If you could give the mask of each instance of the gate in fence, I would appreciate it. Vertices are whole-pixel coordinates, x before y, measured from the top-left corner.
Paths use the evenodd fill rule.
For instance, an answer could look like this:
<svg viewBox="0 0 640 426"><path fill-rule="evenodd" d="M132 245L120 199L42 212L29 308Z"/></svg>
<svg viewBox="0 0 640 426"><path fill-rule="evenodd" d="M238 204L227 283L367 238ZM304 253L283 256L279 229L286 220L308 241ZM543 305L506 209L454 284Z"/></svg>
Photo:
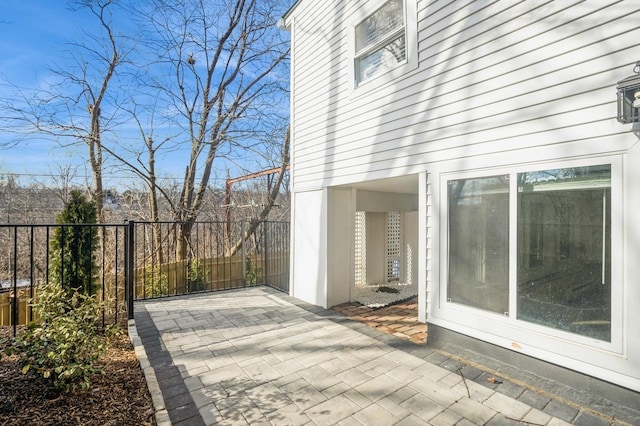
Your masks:
<svg viewBox="0 0 640 426"><path fill-rule="evenodd" d="M0 326L14 326L25 324L34 319L29 300L37 296L38 286L49 281L55 276L63 285L78 282L78 276L90 276L91 292L104 303L103 324L119 322L133 317L133 300L163 297L260 285L267 285L285 292L289 291L289 223L266 221L257 223L243 222L196 222L191 224L175 222L131 222L121 224L0 225ZM55 238L69 241L80 233L98 242L89 249L79 244L66 245L52 242Z"/></svg>

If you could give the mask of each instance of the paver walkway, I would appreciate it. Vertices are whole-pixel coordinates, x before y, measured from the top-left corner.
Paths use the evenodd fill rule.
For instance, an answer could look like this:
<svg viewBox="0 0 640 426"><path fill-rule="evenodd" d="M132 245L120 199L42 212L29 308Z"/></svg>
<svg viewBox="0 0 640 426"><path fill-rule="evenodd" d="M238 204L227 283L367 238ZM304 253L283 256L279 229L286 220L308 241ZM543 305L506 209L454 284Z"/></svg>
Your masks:
<svg viewBox="0 0 640 426"><path fill-rule="evenodd" d="M254 288L135 303L135 325L130 331L153 395L159 424L188 425L212 424L235 425L419 425L424 424L464 426L474 424L501 425L518 424L559 425L571 422L596 425L610 423L591 413L552 403L545 396L504 384L489 383L483 371L451 359L422 345L387 334L332 311L309 305L266 287Z"/></svg>

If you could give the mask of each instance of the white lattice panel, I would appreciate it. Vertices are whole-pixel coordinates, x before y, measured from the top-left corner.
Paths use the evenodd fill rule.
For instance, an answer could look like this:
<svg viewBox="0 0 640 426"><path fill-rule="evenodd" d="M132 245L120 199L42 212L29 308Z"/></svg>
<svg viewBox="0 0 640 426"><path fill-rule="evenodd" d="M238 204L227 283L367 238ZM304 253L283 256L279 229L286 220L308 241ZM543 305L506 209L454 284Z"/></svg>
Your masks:
<svg viewBox="0 0 640 426"><path fill-rule="evenodd" d="M355 213L355 286L366 286L366 213L361 211Z"/></svg>
<svg viewBox="0 0 640 426"><path fill-rule="evenodd" d="M387 242L386 246L387 252L387 282L399 281L401 278L401 257L402 251L401 214L398 212L389 212L387 215Z"/></svg>

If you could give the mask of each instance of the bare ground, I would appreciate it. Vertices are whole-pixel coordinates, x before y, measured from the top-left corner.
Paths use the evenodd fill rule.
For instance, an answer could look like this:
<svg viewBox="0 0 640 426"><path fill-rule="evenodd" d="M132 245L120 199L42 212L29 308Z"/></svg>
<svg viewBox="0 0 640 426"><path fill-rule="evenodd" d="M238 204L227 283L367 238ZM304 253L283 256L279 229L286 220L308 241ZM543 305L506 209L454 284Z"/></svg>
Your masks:
<svg viewBox="0 0 640 426"><path fill-rule="evenodd" d="M107 354L99 360L105 374L93 376L91 388L86 392L61 394L51 389L43 378L32 374L23 375L16 356L1 355L0 364L0 425L156 425L154 409L144 376L128 336L125 334L111 338L111 346ZM0 327L0 352L10 343L12 328ZM6 343L1 342L6 338Z"/></svg>

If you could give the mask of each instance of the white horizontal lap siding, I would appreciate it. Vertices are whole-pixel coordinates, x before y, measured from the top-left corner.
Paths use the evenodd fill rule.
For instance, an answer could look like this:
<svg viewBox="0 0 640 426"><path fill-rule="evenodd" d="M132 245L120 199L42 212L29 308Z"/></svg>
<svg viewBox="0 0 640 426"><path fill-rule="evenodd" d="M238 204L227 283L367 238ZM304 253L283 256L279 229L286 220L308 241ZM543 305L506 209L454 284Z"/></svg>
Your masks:
<svg viewBox="0 0 640 426"><path fill-rule="evenodd" d="M439 25L447 21L431 22L426 20L420 21L420 41L421 61L426 62L422 68L426 70L436 67L439 71L444 69L450 72L459 67L465 67L473 59L484 57L493 61L497 66L496 56L503 56L503 49L515 47L512 57L537 49L543 49L552 44L585 31L604 25L603 16L596 15L600 20L590 23L588 19L593 13L578 14L579 5L573 5L567 2L556 2L543 8L537 7L537 2L526 2L532 9L519 7L508 9L508 13L500 13L491 19L487 19L470 27L465 27L459 22L441 29ZM506 59L501 57L500 62Z"/></svg>
<svg viewBox="0 0 640 426"><path fill-rule="evenodd" d="M336 84L339 76L348 72L348 62L346 58L346 50L342 53L335 50L345 43L345 32L337 30L329 32L325 29L318 29L315 33L309 34L310 42L314 48L305 52L296 53L296 78L300 85L308 89L298 93L295 99L295 105L298 112L303 116L309 112L313 112L313 104L319 102L331 105L337 93L349 90L344 84ZM314 30L305 28L304 30L300 29L306 36L308 31ZM312 89L319 89L323 91Z"/></svg>
<svg viewBox="0 0 640 426"><path fill-rule="evenodd" d="M462 135L466 139L458 143L467 145L470 141L467 134L472 133L476 141L491 141L492 139L483 135L484 132L505 126L512 129L500 134L502 137L530 133L531 131L547 131L553 128L566 127L568 118L566 114L581 111L579 114L584 116L580 122L610 119L611 126L602 127L603 134L625 129L615 125L615 89L611 83L615 73L601 72L583 77L577 76L577 71L591 71L585 68L576 71L576 79L532 92L526 86L519 89L518 85L501 87L483 95L456 100L454 95L439 100L443 103L440 105L434 101L432 104L425 102L421 109L385 113L386 120L394 119L385 125L384 132L372 128L370 131L365 130L353 134L343 134L338 139L348 141L341 145L341 152L323 156L322 161L327 164L425 142L430 151L451 147L452 139ZM596 115L593 107L606 105L601 115ZM300 155L305 160L310 154ZM409 125L407 124L408 119L414 123ZM618 70L621 74L626 67ZM570 75L572 70L567 70Z"/></svg>
<svg viewBox="0 0 640 426"><path fill-rule="evenodd" d="M349 89L344 80L349 71L349 60L347 59L346 40L347 29L344 24L360 5L353 1L347 2L336 0L332 2L301 2L305 7L296 10L295 21L295 28L297 43L294 56L296 73L295 77L296 87L292 101L296 117L295 137L293 149L297 152L304 149L306 145L313 145L317 142L300 136L309 122L325 122L327 118L327 111L338 98L348 93Z"/></svg>
<svg viewBox="0 0 640 426"><path fill-rule="evenodd" d="M559 87L553 87L530 94L525 93L517 97L477 106L471 98L467 103L467 109L454 105L448 105L440 116L408 126L398 126L385 132L371 135L353 135L341 138L352 149L342 146L340 152L329 152L325 150L322 158L307 160L307 168L301 171L301 175L320 172L324 166L329 171L338 167L353 167L353 158L359 158L366 164L392 158L397 162L403 156L410 157L423 154L432 154L427 160L435 161L433 154L442 151L473 147L474 154L498 150L511 149L608 135L625 130L615 122L615 91L603 74L598 74L570 84L569 86L600 87L586 93L558 95ZM563 132L552 135L548 133L570 127L571 133ZM506 139L513 139L507 147L503 146ZM448 153L448 157L460 154L456 151ZM352 143L358 137L363 143ZM597 123L595 129L589 124ZM537 134L542 135L544 139L537 138Z"/></svg>
<svg viewBox="0 0 640 426"><path fill-rule="evenodd" d="M420 74L391 87L391 91L375 97L365 97L366 101L359 108L343 109L340 114L341 120L336 124L327 126L327 122L316 122L314 130L332 138L332 131L346 129L339 137L348 137L352 134L363 135L362 121L357 121L358 117L363 117L368 110L377 112L381 119L391 121L395 120L393 113L405 117L410 113L424 113L424 104L432 104L436 107L450 104L454 101L466 101L469 97L487 94L495 99L498 95L504 98L534 94L538 90L579 79L581 76L609 70L612 64L628 63L627 51L618 52L618 57L605 58L601 56L589 57L589 50L596 50L610 56L617 52L614 46L632 46L637 43L637 35L626 30L634 28L623 25L616 25L616 38L598 41L598 46L583 46L575 36L572 43L565 41L566 46L558 46L556 42L552 48L562 53L550 56L545 44L540 45L534 52L524 55L516 46L511 49L498 52L507 61L517 62L513 67L495 67L495 59L482 56L477 60L468 63L464 69L459 69L434 75ZM491 93L500 88L504 88L512 93ZM371 128L376 134L380 134L379 125ZM565 70L564 76L556 74L559 70ZM568 89L574 94L575 86ZM632 25L635 20L626 20ZM405 82L411 83L403 89ZM600 32L605 37L611 36ZM408 95L414 93L413 99Z"/></svg>
<svg viewBox="0 0 640 426"><path fill-rule="evenodd" d="M402 82L386 88L386 90L375 90L376 96L362 96L361 100L355 99L344 99L345 102L341 104L332 101L330 104L322 104L323 99L319 99L311 93L310 98L311 102L309 107L316 110L320 107L327 112L327 116L336 116L339 110L341 115L347 112L352 112L349 114L355 118L361 115L362 109L379 109L389 103L389 95L393 94L396 90L397 86L403 86ZM341 57L349 53L341 49L338 53ZM523 14L531 10L532 6L518 12ZM315 123L308 123L312 126L318 127L324 124L317 122ZM394 102L398 104L403 100L394 98ZM298 128L302 132L308 128L302 126ZM439 34L440 29L436 27L435 31ZM495 13L500 13L502 9L497 9ZM359 128L359 123L355 120L352 125L358 124ZM348 85L349 81L344 81L344 85ZM340 73L341 77L346 74ZM346 122L343 119L342 123ZM432 78L432 76L427 77Z"/></svg>
<svg viewBox="0 0 640 426"><path fill-rule="evenodd" d="M459 7L460 2L452 2L442 9L440 1L432 4L420 3L420 69L358 97L344 95L349 83L342 67L334 82L340 82L346 89L335 89L329 98L318 93L332 88L326 87L297 87L303 98L316 93L317 104L308 107L308 115L296 115L297 178L302 183L450 159L456 155L475 155L605 136L624 130L615 125L615 82L630 74L640 44L640 3L634 2L468 2L468 7ZM339 47L335 47L341 58L346 54ZM349 55L344 61L351 67Z"/></svg>
<svg viewBox="0 0 640 426"><path fill-rule="evenodd" d="M358 163L345 161L306 167L297 178L301 181L312 181L317 183L317 179L341 178L400 168L405 170L394 174L415 173L434 163L449 161L460 161L490 152L501 154L495 157L495 166L537 160L533 155L536 147L544 146L547 154L565 158L589 155L622 152L630 148L628 138L614 138L622 131L613 118L579 124L573 124L550 128L544 131L534 127L527 133L519 134L508 132L506 126L481 132L472 132L452 138L440 140L440 149L434 150L433 144L415 144L405 147L396 147L390 144L388 150L367 156L367 161ZM584 110L570 113L566 121L581 119ZM616 105L596 107L602 114ZM421 134L409 136L418 141L423 140ZM349 182L344 180L331 183L340 184ZM559 122L565 121L562 117L558 117ZM535 152L539 156L541 152Z"/></svg>
<svg viewBox="0 0 640 426"><path fill-rule="evenodd" d="M344 32L340 26L340 20L344 12L344 3L336 0L331 2L301 2L299 7L295 12L295 35L296 45L294 50L295 72L295 88L292 100L296 118L296 135L298 131L298 126L318 117L309 117L301 107L301 100L313 93L317 97L327 99L331 96L332 88L339 87L331 83L339 68L346 68L347 64L341 62L334 51L344 43ZM295 143L299 145L300 141L296 138Z"/></svg>
<svg viewBox="0 0 640 426"><path fill-rule="evenodd" d="M343 185L364 180L385 178L418 173L428 168L435 170L436 165L441 170L466 170L468 164L473 164L473 169L478 167L477 158L479 154L461 148L455 151L430 155L428 165L424 160L413 155L406 155L394 156L393 165L389 166L389 161L385 160L337 168L314 175L306 175L299 178L297 190L303 190L307 188L317 188L320 181L326 186ZM524 162L537 162L562 159L570 160L579 157L620 153L629 149L630 145L621 145L619 137L609 136L593 139L587 139L546 146L544 152L548 155L541 155L541 151L531 148L533 142L538 142L539 138L520 148L502 150L487 160L482 162L482 166L487 169L520 164ZM587 146L594 148L589 153L585 151L585 142L592 142ZM593 125L591 129L597 129L598 125ZM542 134L540 138L546 137Z"/></svg>
<svg viewBox="0 0 640 426"><path fill-rule="evenodd" d="M433 145L432 149L438 149L437 141L501 126L541 119L548 119L570 112L604 104L611 105L603 117L591 117L591 120L615 117L615 89L611 82L616 73L604 71L581 77L578 72L590 72L594 69L576 67L580 69L566 71L569 78L576 77L563 83L554 84L551 78L547 79L551 84L547 87L539 87L537 91L530 91L527 82L504 87L499 85L478 96L472 95L470 91L461 90L449 96L423 102L417 101L400 110L385 112L384 116L387 121L383 127L364 129L358 132L342 132L335 138L344 141L341 145L341 152L322 157L323 161L333 162L381 151L393 147L415 144L420 141L405 139L410 136L421 134L423 142ZM315 153L310 149L299 155L303 159L313 158ZM549 128L553 127L551 121L545 121L539 125ZM321 151L324 147L316 145L314 151ZM617 70L619 74L625 72L626 66ZM603 66L609 66L608 61L604 60Z"/></svg>

